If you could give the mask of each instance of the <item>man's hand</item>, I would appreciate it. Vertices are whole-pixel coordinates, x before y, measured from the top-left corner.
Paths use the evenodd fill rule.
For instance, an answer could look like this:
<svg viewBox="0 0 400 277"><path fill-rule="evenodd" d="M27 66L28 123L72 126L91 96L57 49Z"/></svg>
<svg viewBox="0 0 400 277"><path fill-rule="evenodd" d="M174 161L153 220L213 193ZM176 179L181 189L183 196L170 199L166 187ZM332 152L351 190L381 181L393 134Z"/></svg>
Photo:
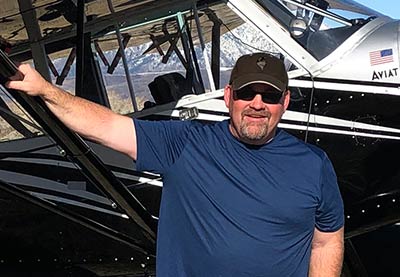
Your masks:
<svg viewBox="0 0 400 277"><path fill-rule="evenodd" d="M47 91L51 91L52 85L48 82L33 68L28 64L21 64L18 68L19 72L15 75L10 78L11 80L4 85L8 88L18 90L25 92L29 95L34 96L44 96Z"/></svg>

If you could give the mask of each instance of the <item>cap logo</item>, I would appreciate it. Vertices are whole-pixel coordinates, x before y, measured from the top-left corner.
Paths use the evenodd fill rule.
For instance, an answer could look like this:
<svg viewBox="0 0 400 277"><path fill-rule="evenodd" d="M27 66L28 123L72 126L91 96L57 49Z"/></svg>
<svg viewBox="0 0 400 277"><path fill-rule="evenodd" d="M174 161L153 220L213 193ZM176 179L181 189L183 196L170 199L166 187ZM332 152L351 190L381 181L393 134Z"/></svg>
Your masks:
<svg viewBox="0 0 400 277"><path fill-rule="evenodd" d="M265 57L260 57L258 58L256 63L258 67L262 70L263 70L267 63Z"/></svg>

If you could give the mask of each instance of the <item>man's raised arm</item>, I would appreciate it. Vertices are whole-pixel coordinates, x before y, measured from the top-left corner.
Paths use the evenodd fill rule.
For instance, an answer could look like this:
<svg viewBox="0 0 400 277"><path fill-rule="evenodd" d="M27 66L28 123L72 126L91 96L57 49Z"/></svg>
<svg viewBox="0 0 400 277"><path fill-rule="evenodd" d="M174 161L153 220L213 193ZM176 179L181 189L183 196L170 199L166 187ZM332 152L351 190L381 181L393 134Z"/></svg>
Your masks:
<svg viewBox="0 0 400 277"><path fill-rule="evenodd" d="M6 88L15 89L24 92L32 96L40 96L49 108L67 127L86 138L107 146L128 155L136 160L136 134L134 125L132 119L126 116L120 115L105 107L82 98L75 96L48 82L33 68L27 64L21 64L18 68L23 77L17 74L11 78L12 80L6 83Z"/></svg>

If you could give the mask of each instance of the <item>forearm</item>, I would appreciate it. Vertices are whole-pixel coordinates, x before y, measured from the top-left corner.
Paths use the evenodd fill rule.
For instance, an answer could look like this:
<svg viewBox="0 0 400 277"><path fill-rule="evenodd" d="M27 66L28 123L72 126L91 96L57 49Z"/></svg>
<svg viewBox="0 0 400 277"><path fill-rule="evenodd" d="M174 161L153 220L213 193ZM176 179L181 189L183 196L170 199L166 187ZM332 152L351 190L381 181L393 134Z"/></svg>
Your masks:
<svg viewBox="0 0 400 277"><path fill-rule="evenodd" d="M322 277L320 276L329 277L340 276L342 267L343 259L343 245L339 243L337 244L324 247L317 247L312 249L310 263L309 276L312 277Z"/></svg>
<svg viewBox="0 0 400 277"><path fill-rule="evenodd" d="M52 112L69 128L85 137L95 141L101 141L103 136L108 133L107 132L110 119L114 116L112 111L102 106L79 97L77 97L53 85L47 87L40 96Z"/></svg>
<svg viewBox="0 0 400 277"><path fill-rule="evenodd" d="M74 96L67 92L53 85L40 95L49 108L66 126L84 137L109 147L126 154L136 159L136 140L133 122L131 118L114 113L112 110L98 104L79 97Z"/></svg>

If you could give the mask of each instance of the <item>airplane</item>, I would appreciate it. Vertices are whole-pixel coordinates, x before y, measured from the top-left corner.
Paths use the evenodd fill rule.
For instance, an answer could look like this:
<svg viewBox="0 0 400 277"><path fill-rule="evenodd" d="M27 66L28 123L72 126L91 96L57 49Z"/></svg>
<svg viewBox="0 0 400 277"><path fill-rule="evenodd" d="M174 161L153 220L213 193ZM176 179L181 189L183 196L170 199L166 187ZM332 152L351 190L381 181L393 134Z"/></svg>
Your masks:
<svg viewBox="0 0 400 277"><path fill-rule="evenodd" d="M400 104L399 39L399 20L391 18L351 0L157 0L86 0L48 0L26 1L1 1L1 3L0 58L1 84L14 73L16 63L29 62L46 78L80 96L115 109L115 91L119 89L129 94L121 100L129 101L128 116L150 120L197 120L207 123L226 119L229 115L223 100L223 87L229 74L222 56L223 48L233 41L245 49L236 53L266 51L283 58L290 77L291 103L279 126L303 140L319 146L326 151L334 165L345 206L345 257L342 276L398 276L400 272L396 264L396 250L399 245L400 199L398 158L400 154L400 119L397 108ZM157 234L158 209L162 190L162 177L153 173L136 171L134 162L117 152L82 138L69 130L50 113L40 99L33 99L1 87L0 114L3 118L0 148L0 243L0 275L8 276L155 276L155 241ZM131 49L136 49L138 57L157 59L156 69L177 62L180 67L172 72L157 72L131 76L128 57ZM246 35L255 32L256 40L245 41ZM118 85L106 83L113 77L119 81ZM76 73L69 79L73 68Z"/></svg>

